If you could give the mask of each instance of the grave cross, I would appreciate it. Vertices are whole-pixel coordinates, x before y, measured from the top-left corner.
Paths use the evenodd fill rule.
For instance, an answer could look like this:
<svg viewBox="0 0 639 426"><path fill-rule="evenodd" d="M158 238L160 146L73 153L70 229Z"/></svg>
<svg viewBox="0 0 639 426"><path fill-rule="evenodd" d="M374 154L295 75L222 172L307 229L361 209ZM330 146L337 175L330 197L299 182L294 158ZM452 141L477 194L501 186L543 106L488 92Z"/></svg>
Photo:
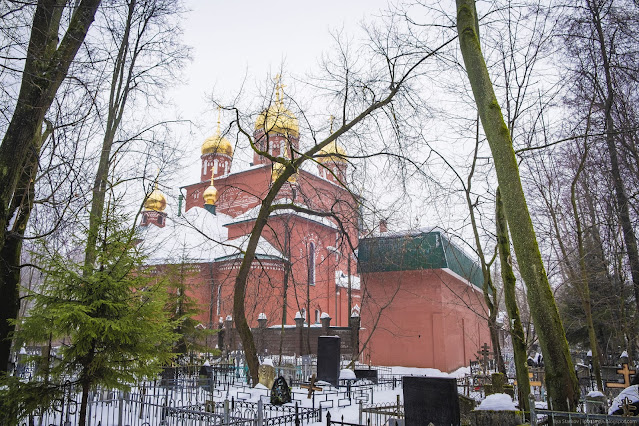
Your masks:
<svg viewBox="0 0 639 426"><path fill-rule="evenodd" d="M489 346L485 343L484 343L480 351L477 352L477 359L481 362L484 374L486 372L491 353Z"/></svg>
<svg viewBox="0 0 639 426"><path fill-rule="evenodd" d="M299 386L302 388L308 389L308 394L307 398L310 399L315 391L320 391L323 389L320 387L315 386L316 378L316 374L313 374L311 378L310 383L309 385L303 385Z"/></svg>
<svg viewBox="0 0 639 426"><path fill-rule="evenodd" d="M633 412L635 411L637 407L636 406L631 404L632 401L627 397L626 397L620 402L622 403L621 407L623 411L622 417L629 417L633 416Z"/></svg>
<svg viewBox="0 0 639 426"><path fill-rule="evenodd" d="M630 384L630 377L636 373L636 370L630 370L627 363L624 363L622 368L616 370L617 374L621 374L624 379L624 383L610 382L606 382L606 387L611 388L627 388Z"/></svg>

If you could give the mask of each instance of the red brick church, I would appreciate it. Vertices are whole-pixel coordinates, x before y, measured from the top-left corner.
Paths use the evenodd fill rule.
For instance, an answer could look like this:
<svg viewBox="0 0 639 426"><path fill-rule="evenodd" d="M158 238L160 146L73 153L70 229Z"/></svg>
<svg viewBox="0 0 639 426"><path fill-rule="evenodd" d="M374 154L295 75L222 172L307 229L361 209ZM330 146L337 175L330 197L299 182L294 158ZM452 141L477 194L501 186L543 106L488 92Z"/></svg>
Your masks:
<svg viewBox="0 0 639 426"><path fill-rule="evenodd" d="M268 326L281 325L294 326L296 314L302 316L309 325L320 327L320 318L330 316L332 326L347 327L351 314L361 314L361 345L368 345L360 360L376 364L433 367L448 371L468 363L479 346L488 340L486 321L482 319L481 283L473 270L474 264L462 250L455 251L461 262L422 262L418 259L406 266L402 257L389 257L389 250L403 250L401 240L415 235L364 235L359 219L358 201L344 185L349 164L344 149L335 141L318 153L311 165L290 178L277 196L275 204L293 204L315 211L333 213L332 217L311 215L283 208L272 213L260 239L251 271L245 303L249 324L256 326L266 316ZM218 328L220 322L232 316L232 295L236 275L262 200L280 171L280 163L273 163L257 151L290 158L300 154L300 130L297 117L286 108L278 86L275 102L257 117L253 134L255 148L251 165L243 170L234 170L234 146L221 134L219 123L216 133L204 141L201 147L201 169L196 182L182 187L175 211L167 212L167 199L157 188L146 199L140 225L145 247L151 249L149 261L161 272L165 265L186 264L188 292L198 303L200 311L196 319L206 328ZM369 260L358 263L357 245ZM390 239L399 239L399 245L378 243ZM420 248L412 256L419 258Z"/></svg>

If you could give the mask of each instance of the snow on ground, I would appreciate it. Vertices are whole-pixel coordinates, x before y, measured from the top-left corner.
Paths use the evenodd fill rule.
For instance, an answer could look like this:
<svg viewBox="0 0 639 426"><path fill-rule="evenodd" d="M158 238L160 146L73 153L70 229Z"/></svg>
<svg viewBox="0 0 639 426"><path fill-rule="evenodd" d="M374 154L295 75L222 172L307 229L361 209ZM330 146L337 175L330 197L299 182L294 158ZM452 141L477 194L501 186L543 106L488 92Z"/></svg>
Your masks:
<svg viewBox="0 0 639 426"><path fill-rule="evenodd" d="M486 397L480 404L476 409L479 410L506 411L516 411L517 409L514 404L511 397L506 394L493 394Z"/></svg>
<svg viewBox="0 0 639 426"><path fill-rule="evenodd" d="M470 367L462 367L455 371L450 373L446 373L434 368L418 368L410 367L392 366L391 369L393 374L398 375L407 375L420 376L433 377L454 378L458 378L463 377L467 374L470 374Z"/></svg>

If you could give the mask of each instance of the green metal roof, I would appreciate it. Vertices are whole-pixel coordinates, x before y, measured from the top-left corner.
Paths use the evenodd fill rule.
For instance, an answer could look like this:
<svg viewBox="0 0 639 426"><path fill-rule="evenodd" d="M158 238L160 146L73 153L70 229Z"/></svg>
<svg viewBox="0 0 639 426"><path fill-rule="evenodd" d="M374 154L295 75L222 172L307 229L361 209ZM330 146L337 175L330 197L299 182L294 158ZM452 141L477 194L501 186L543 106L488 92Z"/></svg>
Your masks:
<svg viewBox="0 0 639 426"><path fill-rule="evenodd" d="M480 266L475 262L462 250L454 244L438 230L418 231L402 234L393 234L375 237L364 238L359 241L358 255L359 261L358 269L360 273L420 270L448 268L478 287L483 287L483 277Z"/></svg>

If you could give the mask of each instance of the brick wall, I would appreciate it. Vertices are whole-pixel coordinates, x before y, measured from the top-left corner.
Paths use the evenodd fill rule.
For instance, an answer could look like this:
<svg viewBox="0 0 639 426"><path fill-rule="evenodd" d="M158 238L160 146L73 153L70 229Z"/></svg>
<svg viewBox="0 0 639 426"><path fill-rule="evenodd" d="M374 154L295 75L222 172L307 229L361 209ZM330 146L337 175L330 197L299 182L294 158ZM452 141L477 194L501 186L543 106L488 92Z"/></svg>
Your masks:
<svg viewBox="0 0 639 426"><path fill-rule="evenodd" d="M350 322L350 327L330 327L330 318L322 318L322 326L304 324L302 319L297 319L295 327L287 326L283 329L279 327L266 327L266 319L257 321L261 324L252 331L258 355L279 354L280 341L282 338L282 355L291 355L317 354L318 336L339 336L341 345L341 356L350 356L355 352L359 352L359 337L360 321L359 317L351 317ZM241 342L238 332L233 326L232 320L227 319L218 335L218 347L224 351L232 351L240 348Z"/></svg>

